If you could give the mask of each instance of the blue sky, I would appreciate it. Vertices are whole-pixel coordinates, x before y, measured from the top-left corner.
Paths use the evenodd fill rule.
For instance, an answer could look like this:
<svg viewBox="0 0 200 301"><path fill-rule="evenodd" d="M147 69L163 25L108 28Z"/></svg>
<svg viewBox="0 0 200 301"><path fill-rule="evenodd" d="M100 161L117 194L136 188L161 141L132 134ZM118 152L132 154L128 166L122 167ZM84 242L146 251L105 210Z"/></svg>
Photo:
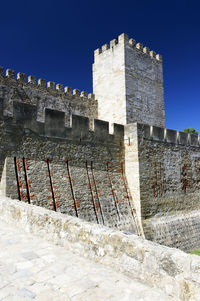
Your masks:
<svg viewBox="0 0 200 301"><path fill-rule="evenodd" d="M90 92L92 91L92 73L93 51L97 48L115 38L120 34L124 32L137 41L163 55L164 79L166 118L166 127L181 130L188 127L193 127L200 131L200 78L199 74L200 66L200 1L178 1L174 0L162 1L149 1L143 0L133 1L103 1L75 1L60 0L10 1L1 1L0 35L1 39L0 56L0 63L5 69L10 68L28 75L34 75L38 78L42 78Z"/></svg>

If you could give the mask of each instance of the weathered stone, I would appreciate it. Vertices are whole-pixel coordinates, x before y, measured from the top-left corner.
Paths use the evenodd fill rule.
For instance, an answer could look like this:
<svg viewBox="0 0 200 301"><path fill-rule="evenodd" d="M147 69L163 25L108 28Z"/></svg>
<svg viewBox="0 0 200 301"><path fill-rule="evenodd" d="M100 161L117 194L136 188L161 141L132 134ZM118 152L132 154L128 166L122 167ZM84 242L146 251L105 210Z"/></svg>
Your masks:
<svg viewBox="0 0 200 301"><path fill-rule="evenodd" d="M193 255L189 255L179 250L170 248L153 243L135 235L126 235L121 232L87 222L77 218L68 216L22 202L0 197L0 213L1 219L5 221L10 228L9 224L26 231L37 235L62 246L75 254L78 258L85 257L106 265L105 270L109 270L109 267L126 274L133 279L139 278L144 283L159 289L172 297L172 300L190 300L198 301L200 293L199 273L200 257ZM22 252L22 256L30 260L28 261L22 261L18 264L20 269L25 268L33 274L37 266L33 266L35 259L40 266L40 257L52 265L57 264L62 257L58 256L52 256L50 249L43 252L37 252L37 243L29 253ZM40 271L44 264L39 269L40 273L34 276L35 281L46 282L52 277L53 265L49 273ZM35 284L32 284L30 288L20 291L30 299L32 295L31 292L35 293L38 297L39 292L35 290ZM69 271L69 266L64 275L71 275L68 277L75 277ZM72 264L74 269L74 263L69 260L65 260L64 264ZM20 241L16 240L12 242L16 245L19 244L21 249ZM53 274L52 282L55 284L57 280ZM13 213L20 210L20 217ZM80 268L79 276L82 278L82 269ZM60 271L57 266L54 272ZM62 279L57 282L62 285ZM128 281L130 287L132 279ZM22 240L22 247L25 240ZM30 277L28 273L25 277ZM165 300L163 296L160 300ZM33 238L38 240L41 238ZM144 298L144 291L142 295Z"/></svg>
<svg viewBox="0 0 200 301"><path fill-rule="evenodd" d="M128 40L128 36L124 34L119 36L118 43L111 41L111 48L109 49L107 44L102 47L102 52L95 52L93 68L93 89L99 104L99 118L108 121L124 124L135 122L144 123L161 127L165 127L164 93L163 95L163 76L161 56L156 56L155 52L150 52L146 46L144 49L141 43L137 43L132 39Z"/></svg>

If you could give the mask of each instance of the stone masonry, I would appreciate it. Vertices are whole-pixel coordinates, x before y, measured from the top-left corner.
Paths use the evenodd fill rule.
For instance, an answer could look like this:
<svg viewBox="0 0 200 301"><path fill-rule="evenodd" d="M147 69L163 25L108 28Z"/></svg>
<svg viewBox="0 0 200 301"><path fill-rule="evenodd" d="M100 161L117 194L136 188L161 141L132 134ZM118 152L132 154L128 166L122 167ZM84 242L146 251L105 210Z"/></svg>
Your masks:
<svg viewBox="0 0 200 301"><path fill-rule="evenodd" d="M10 225L0 219L0 300L7 301L78 301L82 300L93 301L103 301L101 300L111 301L116 300L125 301L129 300L134 301L149 301L149 295L155 301L180 301L180 299L172 297L157 288L152 287L112 269L112 268L90 260L72 252L63 247L54 244L38 236L25 232L14 225Z"/></svg>
<svg viewBox="0 0 200 301"><path fill-rule="evenodd" d="M108 121L124 124L128 124L134 122L144 123L161 127L165 127L165 116L164 101L163 82L162 59L161 55L157 54L153 51L150 51L148 47L143 47L142 43L138 43L133 39L129 39L126 34L122 34L118 38L113 40L108 44L103 45L101 49L97 49L94 54L93 77L93 89L99 104L99 118Z"/></svg>
<svg viewBox="0 0 200 301"><path fill-rule="evenodd" d="M95 61L93 67L93 85L96 96L75 89L72 95L72 89L58 84L55 89L54 83L39 79L36 85L36 78L30 75L27 81L24 73L18 73L16 79L14 71L8 69L4 75L2 66L0 70L0 194L15 199L68 215L75 216L90 222L133 233L164 245L179 248L188 252L200 247L199 233L200 229L200 140L198 135L192 135L164 128L165 120L163 89L162 57L123 34L111 41L110 46L106 45L95 51Z"/></svg>
<svg viewBox="0 0 200 301"><path fill-rule="evenodd" d="M48 294L56 292L58 294L64 290L65 300L70 293L76 289L77 293L85 287L85 295L75 300L122 300L153 301L151 300L199 301L200 289L200 260L199 256L187 254L179 250L163 246L146 240L133 234L112 229L107 227L86 222L80 219L18 201L0 197L0 223L2 227L0 233L2 234L3 221L8 224L8 230L12 225L11 232L16 227L16 235L15 240L6 233L7 239L2 247L13 244L18 261L15 265L18 270L13 275L13 290L19 294L23 293L25 298L29 294L35 295L35 300L42 300L42 292L43 288L49 301ZM114 294L115 298L106 298L107 289L103 291L99 299L98 294L100 288L96 287L93 293L97 294L89 299L87 287L91 285L91 281L84 281L84 272L92 274L92 282L99 277L102 279L102 269L107 271L104 278L106 284L105 289L110 286L110 294ZM21 233L23 239L22 244L25 248L16 253L18 249L19 229L38 236L32 239L40 242L28 245L28 253L26 242L29 236ZM3 267L6 263L10 265L5 270L6 275L12 272L14 258L8 259L4 250L1 254L3 259ZM42 242L41 237L57 245L57 252L52 255L52 249L56 251L54 245L49 251L40 249L40 245L48 246L47 242ZM121 286L122 272L128 277L127 289L123 293L117 289ZM142 292L138 295L141 280L145 285L152 286L146 294L144 284ZM65 248L66 254L62 251L58 252L58 244ZM3 289L3 293L12 294L9 284L8 290ZM116 279L116 271L119 278L114 284L113 292L112 279ZM66 255L73 252L73 257L67 261ZM65 274L58 263L63 260L62 267L65 267ZM0 287L4 284L8 277L1 280ZM138 287L134 290L133 281L138 283ZM77 263L81 269L75 275L74 273L77 269ZM77 280L76 284L70 281L75 276ZM75 264L73 269L68 266L71 262ZM0 241L5 240L5 230ZM24 274L28 278L26 282L22 279ZM41 265L41 253L45 262ZM21 279L16 288L16 283L21 275ZM92 263L85 261L88 259L96 262ZM108 276L112 273L111 283ZM30 253L30 245L34 246ZM47 260L52 265L46 265ZM93 268L96 264L95 274ZM119 291L118 296L114 291ZM5 251L11 251L11 247ZM85 262L83 268L81 263ZM130 291L130 296L126 295ZM82 275L82 281L79 280ZM43 286L46 281L46 287ZM39 280L41 285L38 285Z"/></svg>

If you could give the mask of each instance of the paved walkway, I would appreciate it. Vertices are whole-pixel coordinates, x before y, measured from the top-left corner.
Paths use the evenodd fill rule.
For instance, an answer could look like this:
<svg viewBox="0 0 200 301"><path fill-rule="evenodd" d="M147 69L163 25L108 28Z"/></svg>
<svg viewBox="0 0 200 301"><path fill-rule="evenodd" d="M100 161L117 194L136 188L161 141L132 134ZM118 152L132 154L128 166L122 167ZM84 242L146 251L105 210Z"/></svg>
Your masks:
<svg viewBox="0 0 200 301"><path fill-rule="evenodd" d="M166 301L177 300L168 297L160 291L149 287L143 284L100 264L92 262L86 259L77 256L63 248L52 244L40 238L24 232L11 226L6 224L0 220L0 301L70 301L103 301L107 300L112 301L116 300L125 301L145 301L149 300L158 301Z"/></svg>

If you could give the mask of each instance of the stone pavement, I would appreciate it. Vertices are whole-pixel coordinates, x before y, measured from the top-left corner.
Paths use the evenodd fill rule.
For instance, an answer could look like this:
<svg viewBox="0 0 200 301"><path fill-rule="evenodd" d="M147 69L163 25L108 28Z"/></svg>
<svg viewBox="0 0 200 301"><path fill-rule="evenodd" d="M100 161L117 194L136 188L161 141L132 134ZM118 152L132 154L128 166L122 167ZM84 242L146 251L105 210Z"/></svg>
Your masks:
<svg viewBox="0 0 200 301"><path fill-rule="evenodd" d="M112 301L116 300L125 301L147 301L151 300L156 301L164 301L179 300L174 298L167 296L161 291L157 289L149 287L136 280L131 279L124 275L98 263L92 262L87 259L78 257L64 248L53 244L33 235L24 232L0 220L0 301L70 301L91 301L108 300Z"/></svg>

